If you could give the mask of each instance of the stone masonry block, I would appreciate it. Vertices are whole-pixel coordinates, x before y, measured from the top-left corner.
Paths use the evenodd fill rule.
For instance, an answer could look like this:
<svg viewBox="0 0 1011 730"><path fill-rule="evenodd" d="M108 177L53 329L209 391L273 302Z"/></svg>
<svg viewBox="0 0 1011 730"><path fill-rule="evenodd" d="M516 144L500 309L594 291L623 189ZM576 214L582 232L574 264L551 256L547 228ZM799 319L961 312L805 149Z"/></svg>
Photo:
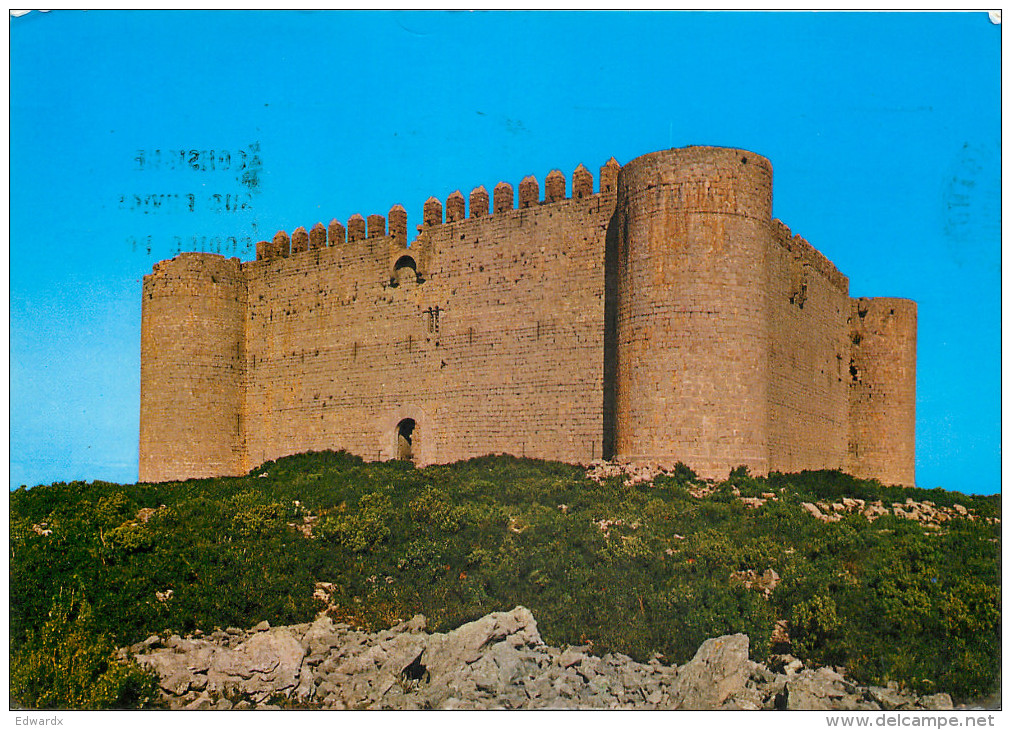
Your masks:
<svg viewBox="0 0 1011 730"><path fill-rule="evenodd" d="M291 251L292 255L308 250L309 245L309 237L308 233L304 227L300 226L293 231L291 241Z"/></svg>
<svg viewBox="0 0 1011 730"><path fill-rule="evenodd" d="M615 158L611 157L605 165L600 170L600 193L611 192L615 192L617 188L618 173L620 172L621 167Z"/></svg>
<svg viewBox="0 0 1011 730"><path fill-rule="evenodd" d="M407 239L407 215L406 211L402 205L398 204L393 206L389 212L389 235L395 239L401 244L406 245Z"/></svg>
<svg viewBox="0 0 1011 730"><path fill-rule="evenodd" d="M345 244L345 228L342 223L336 219L332 219L328 226L327 234L329 246L341 246Z"/></svg>
<svg viewBox="0 0 1011 730"><path fill-rule="evenodd" d="M386 237L386 220L384 216L377 214L370 214L367 219L368 229L368 238Z"/></svg>
<svg viewBox="0 0 1011 730"><path fill-rule="evenodd" d="M520 182L519 191L519 208L529 208L538 205L539 199L539 185L535 177L531 175L526 177Z"/></svg>
<svg viewBox="0 0 1011 730"><path fill-rule="evenodd" d="M545 203L551 203L561 201L566 198L566 181L564 175L558 170L552 170L546 178L545 185Z"/></svg>
<svg viewBox="0 0 1011 730"><path fill-rule="evenodd" d="M514 205L514 191L511 185L505 182L500 182L495 187L493 191L494 199L494 211L496 214L512 210Z"/></svg>
<svg viewBox="0 0 1011 730"><path fill-rule="evenodd" d="M347 225L347 238L349 243L358 241L365 240L366 236L366 222L364 217L360 214L356 213L349 218Z"/></svg>
<svg viewBox="0 0 1011 730"><path fill-rule="evenodd" d="M290 253L290 243L288 235L285 231L278 231L273 238L273 257L287 257Z"/></svg>
<svg viewBox="0 0 1011 730"><path fill-rule="evenodd" d="M327 246L327 230L321 222L317 222L309 232L309 250L316 250L324 248Z"/></svg>
<svg viewBox="0 0 1011 730"><path fill-rule="evenodd" d="M479 218L489 215L489 196L487 190L482 186L478 186L471 191L470 196L470 218Z"/></svg>
<svg viewBox="0 0 1011 730"><path fill-rule="evenodd" d="M579 199L593 195L593 180L592 175L584 165L580 164L573 173L573 189L572 198Z"/></svg>
<svg viewBox="0 0 1011 730"><path fill-rule="evenodd" d="M446 222L449 223L463 220L466 217L465 212L465 200L461 192L458 190L455 191L447 198L445 212L446 210Z"/></svg>
<svg viewBox="0 0 1011 730"><path fill-rule="evenodd" d="M424 226L427 227L441 225L443 222L443 211L441 202L436 197L429 197L424 204L423 214Z"/></svg>

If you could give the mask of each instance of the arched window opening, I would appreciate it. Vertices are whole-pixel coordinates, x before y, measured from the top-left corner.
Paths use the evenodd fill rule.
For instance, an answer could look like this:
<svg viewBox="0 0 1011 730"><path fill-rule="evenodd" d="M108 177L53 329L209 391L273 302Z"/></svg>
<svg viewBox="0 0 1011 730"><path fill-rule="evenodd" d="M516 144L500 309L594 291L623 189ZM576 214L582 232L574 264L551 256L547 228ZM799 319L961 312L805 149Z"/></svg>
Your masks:
<svg viewBox="0 0 1011 730"><path fill-rule="evenodd" d="M408 418L400 421L397 426L397 460L413 461L413 441L416 424L413 419Z"/></svg>
<svg viewBox="0 0 1011 730"><path fill-rule="evenodd" d="M420 283L422 280L418 275L416 262L411 256L405 255L399 258L394 266L394 272L391 278L390 285L395 287L404 284Z"/></svg>

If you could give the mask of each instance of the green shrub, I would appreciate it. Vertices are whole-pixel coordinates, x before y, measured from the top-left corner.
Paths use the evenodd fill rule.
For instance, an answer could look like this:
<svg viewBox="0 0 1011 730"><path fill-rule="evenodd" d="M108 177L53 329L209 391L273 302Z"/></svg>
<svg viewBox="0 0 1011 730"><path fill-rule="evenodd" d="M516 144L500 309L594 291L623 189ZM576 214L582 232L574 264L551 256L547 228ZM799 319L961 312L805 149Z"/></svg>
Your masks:
<svg viewBox="0 0 1011 730"><path fill-rule="evenodd" d="M801 658L824 663L826 650L832 645L842 626L842 622L838 616L836 604L832 598L825 594L818 594L794 607L791 623L791 637L795 650Z"/></svg>
<svg viewBox="0 0 1011 730"><path fill-rule="evenodd" d="M275 502L267 504L250 505L241 511L235 514L232 520L233 527L239 535L246 537L269 534L283 528L286 510L282 504Z"/></svg>
<svg viewBox="0 0 1011 730"><path fill-rule="evenodd" d="M676 481L682 484L694 483L699 481L699 477L697 473L685 464L679 461L675 465L673 472L673 476Z"/></svg>
<svg viewBox="0 0 1011 730"><path fill-rule="evenodd" d="M388 538L392 534L387 524L392 503L387 495L380 493L371 493L362 497L358 505L357 513L350 512L343 506L334 513L327 516L320 526L320 535L326 539L335 541L355 553L361 553L371 549Z"/></svg>
<svg viewBox="0 0 1011 730"><path fill-rule="evenodd" d="M616 538L611 540L609 544L615 556L621 560L625 560L643 562L657 559L656 555L639 535L621 535Z"/></svg>
<svg viewBox="0 0 1011 730"><path fill-rule="evenodd" d="M445 494L428 486L423 493L409 503L412 516L416 522L429 525L442 532L451 533L457 532L461 526L461 521L464 515L463 510L450 504Z"/></svg>
<svg viewBox="0 0 1011 730"><path fill-rule="evenodd" d="M435 547L426 541L417 541L409 544L404 552L403 556L397 561L397 568L401 571L410 571L431 582L443 572L442 556Z"/></svg>
<svg viewBox="0 0 1011 730"><path fill-rule="evenodd" d="M127 553L148 550L153 546L153 538L150 532L144 525L133 522L126 522L114 528L107 533L105 538L110 545L120 548Z"/></svg>
<svg viewBox="0 0 1011 730"><path fill-rule="evenodd" d="M151 706L158 695L156 677L132 663L124 663L116 660L113 646L106 636L97 632L91 607L68 592L57 597L49 612L47 621L37 630L29 633L26 641L19 646L12 646L10 665L11 706L36 709L107 709L111 708L134 709Z"/></svg>
<svg viewBox="0 0 1011 730"><path fill-rule="evenodd" d="M745 465L739 465L731 469L728 480L729 482L734 483L740 480L746 480L750 478L750 473L749 468Z"/></svg>
<svg viewBox="0 0 1011 730"><path fill-rule="evenodd" d="M120 492L115 492L106 496L101 497L94 509L94 514L97 524L101 527L109 527L117 525L133 516L136 511L136 505L124 494Z"/></svg>
<svg viewBox="0 0 1011 730"><path fill-rule="evenodd" d="M753 477L738 471L706 498L693 497L688 488L698 479L687 467L638 485L618 476L597 484L571 465L501 456L417 469L408 463L366 463L345 453L296 455L265 464L246 477L130 485L72 482L11 493L10 596L11 644L15 654L56 630L48 614L56 599L73 591L91 604L89 636L107 636L104 652L166 630L177 633L231 626L309 622L319 608L312 598L314 581L335 583L334 610L346 619L377 628L421 612L433 630L446 631L486 613L523 604L535 613L544 640L555 645L593 641L593 652L617 651L646 662L656 651L679 663L690 659L704 639L728 633L747 633L755 660L768 654L772 626L787 619L795 652L808 663L844 665L853 681L877 684L893 679L912 688L951 692L957 701L984 695L998 686L1000 647L1000 524L955 519L934 530L891 516L871 522L857 514L829 524L813 519L799 503L853 497L887 502L929 499L939 505L960 503L980 516L1000 517L1000 498L888 487L831 471ZM769 596L730 577L733 572L774 568L782 580ZM746 496L775 491L777 498L756 509L745 508L733 489ZM284 525L305 515L320 515L309 537ZM17 677L42 676L43 669L21 657ZM39 695L51 679L20 680ZM157 509L145 525L135 520L140 507ZM154 594L172 588L173 597L162 603ZM40 535L32 526L44 523L52 534ZM72 702L90 702L80 691Z"/></svg>

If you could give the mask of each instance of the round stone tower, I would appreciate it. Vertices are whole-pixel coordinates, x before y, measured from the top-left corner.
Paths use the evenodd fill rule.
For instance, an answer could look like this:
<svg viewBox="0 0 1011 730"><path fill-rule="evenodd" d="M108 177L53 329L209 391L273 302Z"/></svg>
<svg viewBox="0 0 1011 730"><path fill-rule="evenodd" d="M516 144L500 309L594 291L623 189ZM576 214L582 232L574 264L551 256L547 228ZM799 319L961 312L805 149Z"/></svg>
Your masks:
<svg viewBox="0 0 1011 730"><path fill-rule="evenodd" d="M615 412L615 458L671 466L680 460L705 477L725 477L733 466L745 465L756 475L768 470L768 419L769 331L766 300L768 244L771 226L772 170L769 160L748 151L724 148L694 147L656 152L636 158L622 168L618 178L618 222Z"/></svg>
<svg viewBox="0 0 1011 730"><path fill-rule="evenodd" d="M917 303L906 299L877 297L851 300L850 331L851 340L849 441L846 471L857 477L877 479L883 483L915 487L915 426Z"/></svg>
<svg viewBox="0 0 1011 730"><path fill-rule="evenodd" d="M226 475L240 475L246 471L243 441L243 402L245 299L245 280L239 261L212 254L185 253L156 265L153 273L144 278L141 342L141 403L139 463L139 480L152 482Z"/></svg>

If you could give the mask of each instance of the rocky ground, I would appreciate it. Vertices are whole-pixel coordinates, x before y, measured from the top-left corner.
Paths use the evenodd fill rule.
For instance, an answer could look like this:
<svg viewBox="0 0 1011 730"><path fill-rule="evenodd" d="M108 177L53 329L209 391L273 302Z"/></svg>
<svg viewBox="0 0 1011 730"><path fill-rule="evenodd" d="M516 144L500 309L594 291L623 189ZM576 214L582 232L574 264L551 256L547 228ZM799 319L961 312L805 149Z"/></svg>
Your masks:
<svg viewBox="0 0 1011 730"><path fill-rule="evenodd" d="M955 504L950 507L939 506L928 500L917 502L907 497L904 502L894 502L889 505L880 500L872 501L850 498L843 498L835 502L801 503L802 508L813 517L823 522L833 522L841 520L844 514L861 514L871 523L882 516L889 515L916 521L929 528L935 529L949 520L960 519L974 521L979 518L973 511L959 504ZM625 475L631 484L652 482L657 476L673 474L673 470L650 464L623 464L598 460L592 463L587 471L587 476L599 483L608 478ZM757 508L769 501L778 501L779 495L774 492L765 492L759 497L742 496L736 486L733 491L736 497L749 508ZM695 498L703 498L715 491L716 483L712 480L707 480L688 489ZM987 523L1000 524L1000 518L981 518Z"/></svg>
<svg viewBox="0 0 1011 730"><path fill-rule="evenodd" d="M365 633L321 615L314 623L275 628L264 622L249 631L231 628L208 635L153 637L119 652L158 673L164 702L171 708L230 709L281 707L404 709L566 708L633 709L781 709L852 710L951 709L952 701L946 693L920 697L902 692L896 687L859 687L831 668L807 669L791 656L775 657L771 668L749 660L749 639L741 634L710 639L701 646L693 659L681 667L663 664L657 657L643 665L622 654L590 655L588 647L553 647L543 644L531 611L519 606L511 611L490 614L448 633L426 633L426 618L420 615L379 633Z"/></svg>

